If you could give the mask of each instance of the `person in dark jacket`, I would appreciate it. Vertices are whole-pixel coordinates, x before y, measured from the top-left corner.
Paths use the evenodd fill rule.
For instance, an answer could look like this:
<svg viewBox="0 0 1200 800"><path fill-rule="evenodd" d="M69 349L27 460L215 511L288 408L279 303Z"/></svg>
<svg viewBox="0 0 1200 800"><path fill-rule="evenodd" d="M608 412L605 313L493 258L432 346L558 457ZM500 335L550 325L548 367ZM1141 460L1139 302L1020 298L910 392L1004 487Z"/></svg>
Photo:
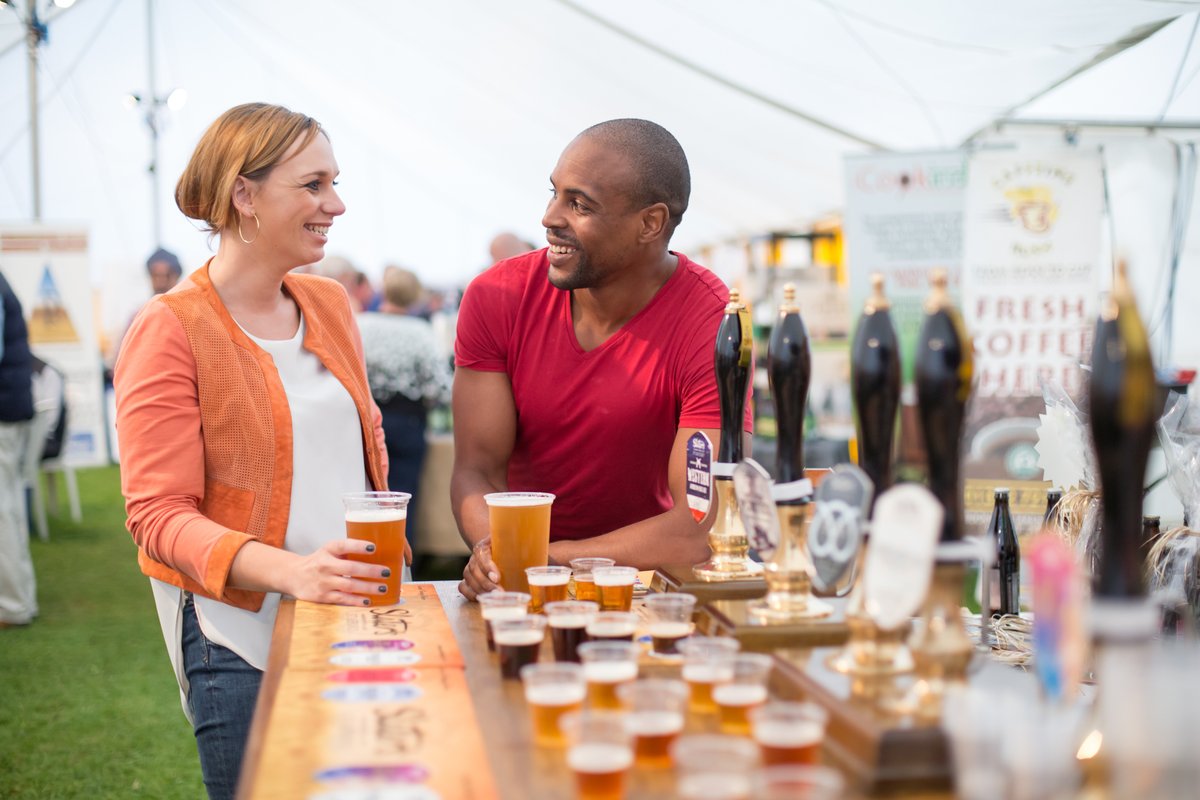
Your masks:
<svg viewBox="0 0 1200 800"><path fill-rule="evenodd" d="M37 613L35 577L30 552L26 502L21 467L24 452L29 445L29 436L34 410L32 391L32 359L25 320L20 303L4 276L0 272L0 629L29 624Z"/></svg>

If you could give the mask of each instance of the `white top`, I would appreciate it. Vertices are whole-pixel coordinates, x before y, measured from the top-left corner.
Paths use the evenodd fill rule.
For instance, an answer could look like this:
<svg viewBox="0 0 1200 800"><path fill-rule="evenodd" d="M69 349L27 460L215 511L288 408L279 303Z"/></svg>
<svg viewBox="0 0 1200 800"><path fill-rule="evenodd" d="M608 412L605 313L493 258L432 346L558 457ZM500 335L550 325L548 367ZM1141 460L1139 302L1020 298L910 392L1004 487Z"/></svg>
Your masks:
<svg viewBox="0 0 1200 800"><path fill-rule="evenodd" d="M341 493L369 490L363 455L362 434L357 410L349 393L316 355L302 348L305 325L302 317L297 333L289 340L266 340L246 334L272 357L287 397L292 420L293 448L293 472L290 508L284 548L291 552L308 555L328 541L346 536ZM208 639L230 649L261 671L266 667L270 640L281 594L268 592L260 610L256 613L196 595L194 601L201 629ZM183 593L179 588L151 579L164 636L181 688L186 713L187 682L183 671L181 638Z"/></svg>

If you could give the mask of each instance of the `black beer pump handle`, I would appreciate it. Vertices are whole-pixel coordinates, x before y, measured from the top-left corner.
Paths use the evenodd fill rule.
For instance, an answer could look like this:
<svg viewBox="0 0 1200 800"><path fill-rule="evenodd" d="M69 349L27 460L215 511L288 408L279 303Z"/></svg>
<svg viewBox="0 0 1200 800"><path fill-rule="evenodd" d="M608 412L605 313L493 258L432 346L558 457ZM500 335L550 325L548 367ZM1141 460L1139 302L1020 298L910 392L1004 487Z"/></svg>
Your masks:
<svg viewBox="0 0 1200 800"><path fill-rule="evenodd" d="M1143 482L1157 416L1155 379L1147 335L1138 313L1121 263L1118 267L1112 292L1100 314L1094 333L1090 395L1090 423L1097 460L1102 496L1101 542L1096 595L1109 598L1135 598L1144 594L1144 567L1141 547Z"/></svg>
<svg viewBox="0 0 1200 800"><path fill-rule="evenodd" d="M890 305L884 291L884 278L879 272L871 276L873 291L865 306L858 325L852 348L851 386L856 414L858 438L858 463L874 484L873 497L877 497L891 486L892 456L901 383L901 361L898 337L890 315Z"/></svg>
<svg viewBox="0 0 1200 800"><path fill-rule="evenodd" d="M721 430L717 461L734 465L743 459L742 422L752 362L752 337L748 311L741 302L739 292L735 289L730 291L729 301L718 329L715 351L715 370L720 402L721 418Z"/></svg>
<svg viewBox="0 0 1200 800"><path fill-rule="evenodd" d="M784 298L769 343L767 366L772 399L774 403L777 432L776 465L776 481L785 484L800 480L804 475L803 429L808 391L811 379L811 355L807 333L795 301L795 287L789 283L784 289Z"/></svg>
<svg viewBox="0 0 1200 800"><path fill-rule="evenodd" d="M915 363L915 380L918 398L918 413L928 460L929 487L945 508L941 541L957 541L963 537L962 492L960 476L960 444L966 404L970 393L973 374L973 356L972 345L957 311L950 302L947 291L947 276L944 270L936 270L931 279L933 289L925 304L925 318L919 335Z"/></svg>

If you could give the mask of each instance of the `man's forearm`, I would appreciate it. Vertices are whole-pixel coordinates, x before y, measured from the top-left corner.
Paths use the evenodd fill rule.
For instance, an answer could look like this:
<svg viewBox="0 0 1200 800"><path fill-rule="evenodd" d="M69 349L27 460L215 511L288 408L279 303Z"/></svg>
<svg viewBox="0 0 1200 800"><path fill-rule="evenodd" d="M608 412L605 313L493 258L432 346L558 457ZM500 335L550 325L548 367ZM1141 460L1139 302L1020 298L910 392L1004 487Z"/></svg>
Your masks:
<svg viewBox="0 0 1200 800"><path fill-rule="evenodd" d="M645 569L654 569L666 564L697 563L704 561L709 555L706 531L697 524L687 509L674 509L603 535L581 540L564 540L550 543L550 559L563 565L575 557L606 557L615 559L618 564Z"/></svg>
<svg viewBox="0 0 1200 800"><path fill-rule="evenodd" d="M468 545L473 548L477 543L488 536L490 532L488 510L483 496L491 492L505 491L506 487L491 480L481 473L472 471L463 471L453 474L451 485L452 503L460 534Z"/></svg>

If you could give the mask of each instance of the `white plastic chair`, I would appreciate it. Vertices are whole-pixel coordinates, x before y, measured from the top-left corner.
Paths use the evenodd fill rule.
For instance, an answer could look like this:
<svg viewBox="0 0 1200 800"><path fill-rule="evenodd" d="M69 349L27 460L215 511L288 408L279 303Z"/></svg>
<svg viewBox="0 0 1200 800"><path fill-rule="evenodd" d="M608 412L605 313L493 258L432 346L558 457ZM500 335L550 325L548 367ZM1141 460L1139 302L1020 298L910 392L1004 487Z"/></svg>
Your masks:
<svg viewBox="0 0 1200 800"><path fill-rule="evenodd" d="M62 472L65 478L72 521L81 522L82 516L77 483L73 467L64 463L61 457L42 460L48 432L56 423L62 408L63 394L63 377L56 369L46 368L34 377L33 385L35 416L31 424L27 447L22 459L24 481L31 491L30 513L38 535L43 540L49 540L47 517L47 495L51 513L58 515L58 501L56 473ZM41 472L45 474L46 492L43 493Z"/></svg>

